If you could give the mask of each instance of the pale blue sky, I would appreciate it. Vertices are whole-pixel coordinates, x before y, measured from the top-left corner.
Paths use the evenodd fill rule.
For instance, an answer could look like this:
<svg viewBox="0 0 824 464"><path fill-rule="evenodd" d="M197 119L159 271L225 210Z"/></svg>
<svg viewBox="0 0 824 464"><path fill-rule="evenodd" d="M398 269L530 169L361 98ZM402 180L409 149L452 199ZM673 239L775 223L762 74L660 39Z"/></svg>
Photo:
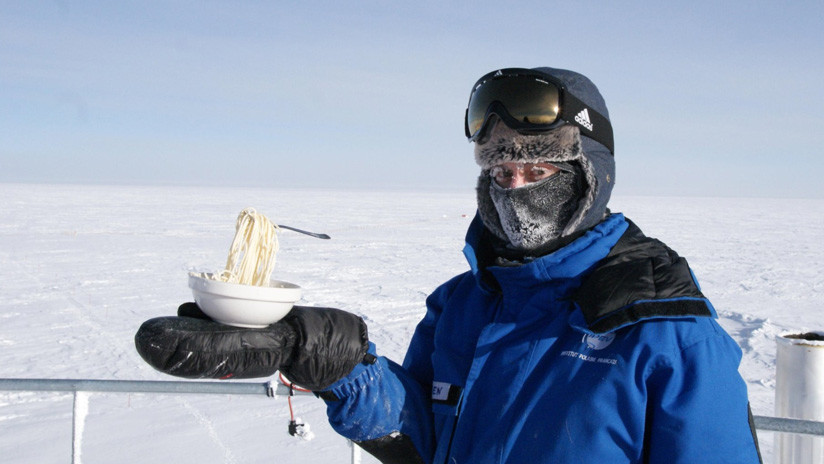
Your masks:
<svg viewBox="0 0 824 464"><path fill-rule="evenodd" d="M470 87L479 76L496 68L550 66L576 70L592 78L605 97L615 129L617 173L616 194L726 196L823 197L824 147L824 3L820 1L563 2L334 1L7 1L0 2L0 182L47 182L255 186L407 188L473 190L478 169L463 134L463 115Z"/></svg>

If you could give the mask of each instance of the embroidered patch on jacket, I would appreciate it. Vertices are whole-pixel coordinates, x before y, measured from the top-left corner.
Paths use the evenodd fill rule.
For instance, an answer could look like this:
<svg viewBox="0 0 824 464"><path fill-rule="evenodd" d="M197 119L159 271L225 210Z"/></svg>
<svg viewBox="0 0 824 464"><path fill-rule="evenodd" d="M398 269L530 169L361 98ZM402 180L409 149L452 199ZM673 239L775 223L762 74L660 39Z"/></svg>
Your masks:
<svg viewBox="0 0 824 464"><path fill-rule="evenodd" d="M561 356L573 358L581 361L600 364L610 365L614 365L618 364L618 359L605 355L597 355L591 352L599 351L605 349L615 340L615 333L610 333L606 334L585 334L580 341L583 345L579 351L569 350L561 352Z"/></svg>
<svg viewBox="0 0 824 464"><path fill-rule="evenodd" d="M586 344L589 349L596 350L600 350L605 348L609 346L615 338L615 333L608 333L606 334L585 334L583 338L582 337L582 342Z"/></svg>

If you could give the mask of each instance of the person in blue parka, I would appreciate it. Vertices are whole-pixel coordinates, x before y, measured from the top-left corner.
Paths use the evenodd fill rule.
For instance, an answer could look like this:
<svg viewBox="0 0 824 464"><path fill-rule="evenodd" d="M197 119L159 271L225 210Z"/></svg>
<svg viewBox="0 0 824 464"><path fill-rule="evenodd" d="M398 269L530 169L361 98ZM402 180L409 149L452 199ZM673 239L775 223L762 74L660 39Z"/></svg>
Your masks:
<svg viewBox="0 0 824 464"><path fill-rule="evenodd" d="M326 402L329 420L336 432L355 441L384 463L515 464L581 463L758 463L760 458L744 381L737 371L742 351L716 321L716 311L701 291L686 261L663 243L645 236L629 219L606 208L615 179L613 136L606 104L594 84L582 74L554 68L508 68L485 74L472 88L464 126L481 170L477 183L478 212L467 232L465 250L469 270L445 282L426 299L427 312L415 331L402 365L378 355L361 318L332 308L295 307L285 319L264 329L231 329L206 319L192 303L181 306L177 318L158 318L144 323L135 340L145 360L164 372L185 377L248 377L269 375L279 368L294 382L312 389ZM214 351L216 340L229 349Z"/></svg>

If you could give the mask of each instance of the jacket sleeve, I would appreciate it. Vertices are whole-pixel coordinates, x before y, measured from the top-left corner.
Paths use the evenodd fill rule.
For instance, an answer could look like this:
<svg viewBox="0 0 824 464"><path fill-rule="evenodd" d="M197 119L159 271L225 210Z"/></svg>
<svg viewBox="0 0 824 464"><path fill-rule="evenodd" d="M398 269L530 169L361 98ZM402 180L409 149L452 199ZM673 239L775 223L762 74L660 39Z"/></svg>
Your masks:
<svg viewBox="0 0 824 464"><path fill-rule="evenodd" d="M328 421L336 432L354 441L385 464L430 463L434 454L435 436L430 392L432 377L431 355L433 348L434 327L440 315L440 304L445 288L440 288L427 299L427 312L425 317L418 325L409 347L403 367L384 357L378 357L374 364L359 364L349 375L332 385L320 395L326 400ZM375 347L371 344L370 352L375 355Z"/></svg>
<svg viewBox="0 0 824 464"><path fill-rule="evenodd" d="M723 463L761 463L755 431L751 426L746 386L738 371L741 354L740 347L712 321L712 325L717 328L714 335L681 349L677 354L657 360L647 380L649 398L647 415L646 462L654 464Z"/></svg>

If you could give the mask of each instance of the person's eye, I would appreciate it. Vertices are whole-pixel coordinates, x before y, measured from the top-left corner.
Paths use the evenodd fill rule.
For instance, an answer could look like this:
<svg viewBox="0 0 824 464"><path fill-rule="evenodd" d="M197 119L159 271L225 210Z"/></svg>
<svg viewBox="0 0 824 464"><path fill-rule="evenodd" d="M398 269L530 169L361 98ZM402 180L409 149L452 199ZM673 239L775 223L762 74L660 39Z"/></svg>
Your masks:
<svg viewBox="0 0 824 464"><path fill-rule="evenodd" d="M552 176L560 170L554 166L549 165L535 165L537 166L532 166L528 172L529 177L534 181L541 180Z"/></svg>
<svg viewBox="0 0 824 464"><path fill-rule="evenodd" d="M535 167L530 170L530 176L534 179L542 179L548 177L554 172L546 168L540 167Z"/></svg>
<svg viewBox="0 0 824 464"><path fill-rule="evenodd" d="M491 174L494 178L502 180L509 179L513 178L513 171L502 167L497 167L492 170Z"/></svg>

